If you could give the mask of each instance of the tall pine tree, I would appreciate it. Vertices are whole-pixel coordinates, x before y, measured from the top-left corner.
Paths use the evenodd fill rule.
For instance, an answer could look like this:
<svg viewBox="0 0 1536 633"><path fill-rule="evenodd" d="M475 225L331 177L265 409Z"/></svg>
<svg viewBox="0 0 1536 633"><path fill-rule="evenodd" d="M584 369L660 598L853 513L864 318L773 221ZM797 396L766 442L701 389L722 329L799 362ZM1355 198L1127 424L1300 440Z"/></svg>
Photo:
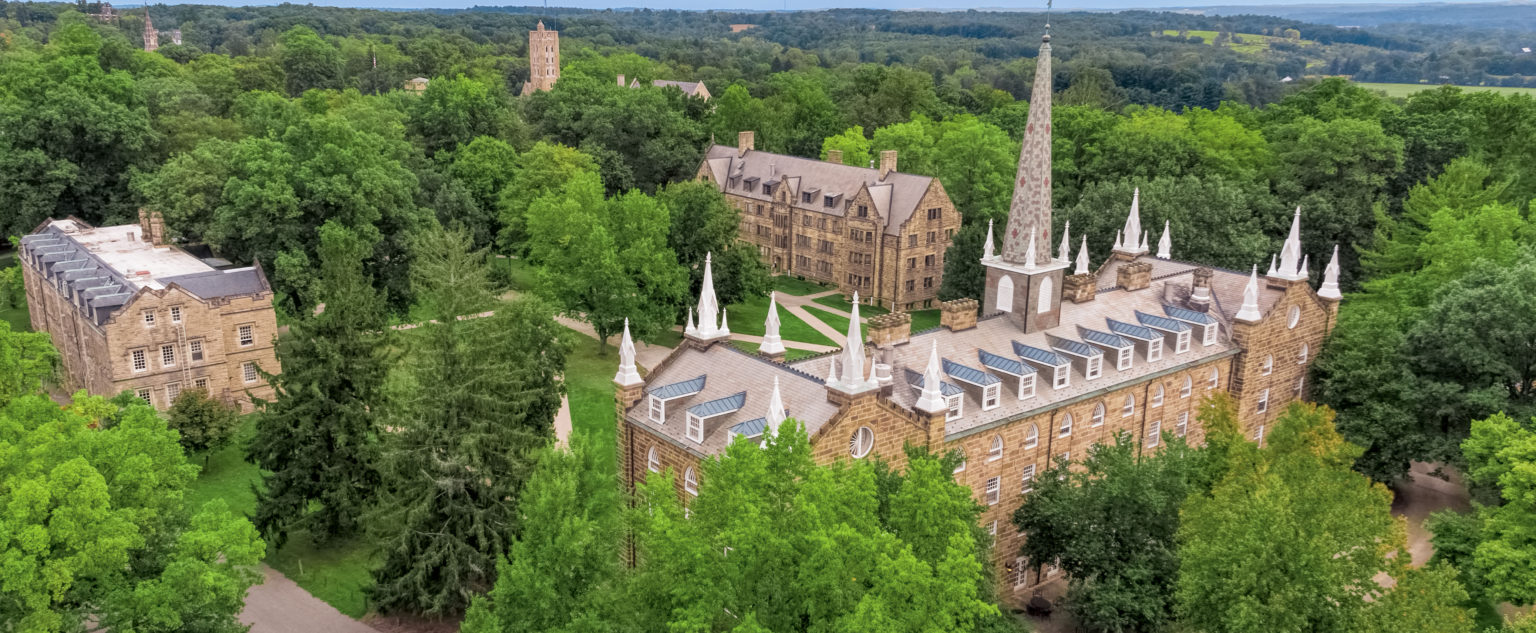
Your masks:
<svg viewBox="0 0 1536 633"><path fill-rule="evenodd" d="M290 531L303 530L316 540L351 534L359 529L359 519L371 504L381 479L377 470L378 430L373 413L380 409L382 389L390 364L385 299L375 288L362 263L371 251L368 244L343 226L329 222L320 228L321 267L317 298L324 303L323 310L294 324L288 334L279 336L277 353L285 372L270 378L278 395L257 417L256 434L248 449L247 458L269 472L260 486L255 521L266 537L279 547Z"/></svg>
<svg viewBox="0 0 1536 633"><path fill-rule="evenodd" d="M531 299L495 306L484 253L469 250L470 239L463 231L434 231L420 237L412 273L414 287L436 321L412 331L402 382L383 418L390 434L383 463L386 497L378 523L384 563L376 572L372 598L379 611L453 616L464 611L473 596L491 589L497 564L519 532L518 511L520 493L532 470L536 451L549 443L564 387L565 345L549 308ZM493 308L494 316L459 318Z"/></svg>

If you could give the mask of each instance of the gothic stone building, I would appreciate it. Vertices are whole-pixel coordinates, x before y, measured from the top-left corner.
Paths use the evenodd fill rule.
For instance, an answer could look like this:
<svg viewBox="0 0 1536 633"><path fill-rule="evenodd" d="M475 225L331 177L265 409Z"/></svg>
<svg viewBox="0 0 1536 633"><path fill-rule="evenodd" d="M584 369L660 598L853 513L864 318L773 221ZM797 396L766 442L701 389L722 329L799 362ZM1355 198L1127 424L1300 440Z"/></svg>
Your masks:
<svg viewBox="0 0 1536 633"><path fill-rule="evenodd" d="M1174 259L1168 225L1152 256L1135 199L1111 257L1090 272L1085 240L1074 261L1069 261L1070 236L1063 235L1054 255L1050 244L1050 46L1042 48L1013 203L1000 255L989 233L982 262L987 271L985 298L944 302L940 328L912 333L908 315L897 312L868 319L868 346L853 324L842 351L785 364L771 307L763 347L755 356L729 345L729 333L715 325L717 309L708 271L696 314L700 320L677 349L643 378L635 371L633 347L626 334L616 383L619 470L626 485L671 469L684 502L699 492L701 460L720 455L730 441L768 437L788 417L804 423L819 463L880 457L900 468L907 443L941 453L957 450L966 458L953 474L986 507L981 524L996 536L993 554L1004 602L1022 603L1034 587L1058 575L1048 562L1019 558L1022 537L1009 522L1012 511L1054 461L1081 459L1093 445L1126 433L1154 452L1173 434L1199 445L1205 433L1195 415L1203 397L1229 392L1239 404L1241 424L1249 438L1262 443L1266 428L1289 402L1306 396L1305 371L1338 314L1337 248L1318 291L1310 285L1299 235L1299 210L1278 261L1266 275L1208 268ZM710 172L731 173L729 163Z"/></svg>
<svg viewBox="0 0 1536 633"><path fill-rule="evenodd" d="M740 132L737 147L713 145L697 171L697 179L714 184L740 213L740 239L755 246L773 271L836 285L845 295L860 294L868 302L895 310L934 308L942 279L945 253L962 220L938 179L898 172L896 151L883 151L878 169L842 165L840 151L821 161L754 150L754 132Z"/></svg>
<svg viewBox="0 0 1536 633"><path fill-rule="evenodd" d="M46 222L21 240L21 261L33 329L48 333L62 358L65 388L109 397L128 389L160 409L167 408L183 390L198 388L249 410L251 395L270 400L274 392L257 370L279 373L273 342L276 331L272 289L259 266L220 270L179 248L165 244L160 216L141 211L141 224L97 228L75 218Z"/></svg>

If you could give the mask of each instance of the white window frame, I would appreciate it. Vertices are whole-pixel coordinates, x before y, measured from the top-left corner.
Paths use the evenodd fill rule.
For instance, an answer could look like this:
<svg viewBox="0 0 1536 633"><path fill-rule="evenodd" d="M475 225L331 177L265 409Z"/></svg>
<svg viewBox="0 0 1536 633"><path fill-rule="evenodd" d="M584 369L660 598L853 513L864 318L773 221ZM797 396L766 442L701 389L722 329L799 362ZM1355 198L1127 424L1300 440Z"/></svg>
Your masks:
<svg viewBox="0 0 1536 633"><path fill-rule="evenodd" d="M240 347L248 347L254 345L255 340L254 329L252 325L241 325L237 327L237 338Z"/></svg>
<svg viewBox="0 0 1536 633"><path fill-rule="evenodd" d="M990 524L989 532L991 536L996 536L997 532L997 527L998 521L994 520Z"/></svg>
<svg viewBox="0 0 1536 633"><path fill-rule="evenodd" d="M984 411L994 409L1000 407L1000 396L1001 382L997 382L983 387L982 394L982 407Z"/></svg>
<svg viewBox="0 0 1536 633"><path fill-rule="evenodd" d="M946 402L948 406L945 417L946 421L958 419L963 416L963 408L964 404L963 393L945 397Z"/></svg>
<svg viewBox="0 0 1536 633"><path fill-rule="evenodd" d="M1161 407L1163 404L1165 396L1165 388L1160 382L1154 386L1153 394L1150 401L1150 408L1156 408Z"/></svg>
<svg viewBox="0 0 1536 633"><path fill-rule="evenodd" d="M188 342L189 350L189 362L195 362L202 361L204 357L203 342L201 339L193 339Z"/></svg>
<svg viewBox="0 0 1536 633"><path fill-rule="evenodd" d="M660 462L657 447L653 446L648 449L647 456L647 471L654 473L660 473Z"/></svg>
<svg viewBox="0 0 1536 633"><path fill-rule="evenodd" d="M140 387L135 390L135 395L146 403L153 405L152 395L153 397L152 389L148 387Z"/></svg>
<svg viewBox="0 0 1536 633"><path fill-rule="evenodd" d="M147 371L148 367L147 356L147 350L143 349L135 349L130 352L131 366L134 373L141 373Z"/></svg>
<svg viewBox="0 0 1536 633"><path fill-rule="evenodd" d="M1035 373L1031 373L1020 376L1019 380L1017 396L1019 400L1024 400L1036 396L1036 384Z"/></svg>
<svg viewBox="0 0 1536 633"><path fill-rule="evenodd" d="M172 367L176 366L176 347L168 344L160 346L162 367Z"/></svg>
<svg viewBox="0 0 1536 633"><path fill-rule="evenodd" d="M1117 358L1117 370L1121 371L1125 371L1131 368L1134 352L1134 347L1119 348Z"/></svg>
<svg viewBox="0 0 1536 633"><path fill-rule="evenodd" d="M1178 421L1176 425L1176 430L1179 437L1184 437L1187 435L1189 414L1188 412L1181 412L1178 417Z"/></svg>
<svg viewBox="0 0 1536 633"><path fill-rule="evenodd" d="M984 500L987 505L997 505L1000 501L1000 477L991 477L986 482L984 492Z"/></svg>
<svg viewBox="0 0 1536 633"><path fill-rule="evenodd" d="M1217 341L1217 335L1219 328L1217 324L1207 324L1202 327L1204 327L1202 344L1206 346L1214 345Z"/></svg>
<svg viewBox="0 0 1536 633"><path fill-rule="evenodd" d="M193 384L193 389L200 389L207 391L209 387L209 382L207 377L199 377L194 379Z"/></svg>
<svg viewBox="0 0 1536 633"><path fill-rule="evenodd" d="M181 386L179 382L167 383L166 387L167 402L170 404L174 404L181 391Z"/></svg>
<svg viewBox="0 0 1536 633"><path fill-rule="evenodd" d="M1024 467L1021 476L1021 494L1028 494L1033 491L1033 483L1036 473L1036 465L1030 464Z"/></svg>
<svg viewBox="0 0 1536 633"><path fill-rule="evenodd" d="M1305 374L1298 377L1295 388L1295 393L1299 395L1303 392L1305 379Z"/></svg>
<svg viewBox="0 0 1536 633"><path fill-rule="evenodd" d="M693 496L698 496L698 479L694 468L690 466L685 469L684 476L684 491Z"/></svg>
<svg viewBox="0 0 1536 633"><path fill-rule="evenodd" d="M1073 428L1074 421L1070 413L1065 413L1061 419L1061 423L1058 428L1058 437L1063 438L1071 436Z"/></svg>
<svg viewBox="0 0 1536 633"><path fill-rule="evenodd" d="M1305 342L1303 342L1298 353L1298 365L1304 365L1308 361L1309 355L1309 345Z"/></svg>
<svg viewBox="0 0 1536 633"><path fill-rule="evenodd" d="M1190 344L1191 334L1190 330L1184 330L1176 333L1176 341L1175 354L1182 354L1190 350Z"/></svg>
<svg viewBox="0 0 1536 633"><path fill-rule="evenodd" d="M1085 368L1085 378L1088 380L1093 380L1102 376L1102 355L1095 355L1087 358Z"/></svg>
<svg viewBox="0 0 1536 633"><path fill-rule="evenodd" d="M1053 388L1059 390L1070 386L1070 381L1071 369L1070 364L1053 367Z"/></svg>
<svg viewBox="0 0 1536 633"><path fill-rule="evenodd" d="M648 419L653 422L659 424L664 423L665 415L666 401L654 395L649 395Z"/></svg>
<svg viewBox="0 0 1536 633"><path fill-rule="evenodd" d="M1107 416L1107 408L1102 401L1096 405L1091 418L1091 427L1096 428L1103 425Z"/></svg>
<svg viewBox="0 0 1536 633"><path fill-rule="evenodd" d="M143 310L142 315L143 321L146 328L153 327L156 323L156 318L153 310Z"/></svg>
<svg viewBox="0 0 1536 633"><path fill-rule="evenodd" d="M1014 576L1012 580L1013 586L1015 589L1027 585L1028 569L1028 560L1024 557L1015 557L1014 562Z"/></svg>
<svg viewBox="0 0 1536 633"><path fill-rule="evenodd" d="M242 364L242 377L245 383L256 383L259 379L259 374L257 370L257 364L253 361L248 361Z"/></svg>
<svg viewBox="0 0 1536 633"><path fill-rule="evenodd" d="M1273 355L1266 355L1263 363L1261 367L1261 375L1270 375L1273 370Z"/></svg>
<svg viewBox="0 0 1536 633"><path fill-rule="evenodd" d="M1127 394L1122 407L1122 418L1134 416L1135 411L1135 401L1134 394Z"/></svg>
<svg viewBox="0 0 1536 633"><path fill-rule="evenodd" d="M874 443L874 433L868 426L861 426L851 435L850 440L849 453L855 459L861 459L867 456L872 450Z"/></svg>
<svg viewBox="0 0 1536 633"><path fill-rule="evenodd" d="M1147 342L1148 347L1147 352L1148 362L1161 360L1163 348L1163 341L1160 337Z"/></svg>
<svg viewBox="0 0 1536 633"><path fill-rule="evenodd" d="M173 306L169 308L171 322L174 324L178 324L182 322L182 313L181 306Z"/></svg>
<svg viewBox="0 0 1536 633"><path fill-rule="evenodd" d="M1208 379L1207 390L1213 390L1219 387L1220 381L1220 377L1219 368L1213 367Z"/></svg>
<svg viewBox="0 0 1536 633"><path fill-rule="evenodd" d="M1255 441L1261 448L1263 445L1265 426L1261 424L1257 428L1255 437Z"/></svg>
<svg viewBox="0 0 1536 633"><path fill-rule="evenodd" d="M1160 443L1161 423L1160 421L1155 421L1149 426L1147 447L1156 447Z"/></svg>
<svg viewBox="0 0 1536 633"><path fill-rule="evenodd" d="M1266 388L1260 392L1260 397L1258 398L1256 413L1265 413L1268 409L1270 390Z"/></svg>
<svg viewBox="0 0 1536 633"><path fill-rule="evenodd" d="M704 422L702 418L688 411L685 416L685 436L698 443L702 444L703 438Z"/></svg>
<svg viewBox="0 0 1536 633"><path fill-rule="evenodd" d="M1004 441L1000 433L993 437L987 460L990 463L1001 459L1004 454Z"/></svg>
<svg viewBox="0 0 1536 633"><path fill-rule="evenodd" d="M1186 376L1182 387L1181 388L1180 395L1181 399L1190 397L1192 392L1192 379L1190 376Z"/></svg>
<svg viewBox="0 0 1536 633"><path fill-rule="evenodd" d="M1039 442L1039 429L1038 425L1032 423L1029 427L1025 438L1024 449L1031 449L1037 447Z"/></svg>

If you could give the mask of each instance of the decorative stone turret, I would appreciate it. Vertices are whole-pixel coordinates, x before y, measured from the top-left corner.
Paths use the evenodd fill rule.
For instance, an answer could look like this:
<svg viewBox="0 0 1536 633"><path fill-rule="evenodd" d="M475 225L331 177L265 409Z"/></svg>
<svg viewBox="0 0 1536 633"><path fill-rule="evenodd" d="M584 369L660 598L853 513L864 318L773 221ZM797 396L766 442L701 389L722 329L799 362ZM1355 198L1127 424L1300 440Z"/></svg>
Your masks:
<svg viewBox="0 0 1536 633"><path fill-rule="evenodd" d="M763 435L762 446L766 446L768 440L777 436L781 425L787 418L780 390L778 377L776 374L766 417L767 426Z"/></svg>
<svg viewBox="0 0 1536 633"><path fill-rule="evenodd" d="M1171 249L1170 222L1165 220L1165 226L1161 237L1158 244L1157 258L1166 260L1171 259Z"/></svg>
<svg viewBox="0 0 1536 633"><path fill-rule="evenodd" d="M987 232L984 244L983 261L995 260L997 257L994 250L993 221L989 218Z"/></svg>
<svg viewBox="0 0 1536 633"><path fill-rule="evenodd" d="M1211 295L1210 290L1210 281L1214 273L1210 268L1201 267L1196 269L1193 274L1193 281L1190 296L1188 300L1188 308L1202 312L1208 312L1210 308Z"/></svg>
<svg viewBox="0 0 1536 633"><path fill-rule="evenodd" d="M690 312L689 321L685 329L685 337L699 343L706 345L717 341L729 339L730 333L726 320L720 310L713 286L712 263L712 254L706 254L704 276L696 312L698 320L696 326L693 322L693 314Z"/></svg>
<svg viewBox="0 0 1536 633"><path fill-rule="evenodd" d="M903 312L893 312L868 318L866 323L870 344L878 348L904 344L909 342L911 334L911 318L909 313Z"/></svg>
<svg viewBox="0 0 1536 633"><path fill-rule="evenodd" d="M859 296L856 291L853 298L849 327L839 360L842 370L841 379L828 384L829 389L837 391L843 396L850 397L875 390L878 386L877 381L866 374L867 359L865 354L859 314Z"/></svg>
<svg viewBox="0 0 1536 633"><path fill-rule="evenodd" d="M1117 284L1125 290L1132 291L1143 289L1150 285L1152 266L1150 262L1132 262L1121 265L1117 270ZM1124 253L1117 253L1118 256Z"/></svg>
<svg viewBox="0 0 1536 633"><path fill-rule="evenodd" d="M620 360L618 370L613 380L615 384L622 388L642 383L643 381L637 370L636 361L636 351L632 339L629 326L629 321L626 317L620 347Z"/></svg>
<svg viewBox="0 0 1536 633"><path fill-rule="evenodd" d="M780 321L777 310L776 301L776 293L770 291L770 304L765 323L765 333L759 348L759 354L777 362L782 362L787 354L780 335Z"/></svg>
<svg viewBox="0 0 1536 633"><path fill-rule="evenodd" d="M1113 250L1114 255L1119 258L1128 260L1147 253L1146 238L1140 222L1139 211L1139 187L1133 191L1133 200L1126 220L1120 234L1120 238ZM1138 236L1142 236L1138 243Z"/></svg>
<svg viewBox="0 0 1536 633"><path fill-rule="evenodd" d="M1337 302L1343 298L1339 288L1338 278L1340 270L1339 261L1339 246L1335 245L1331 258L1324 271L1324 279L1317 293L1320 298Z"/></svg>
<svg viewBox="0 0 1536 633"><path fill-rule="evenodd" d="M949 405L942 395L941 384L942 377L940 360L937 350L937 341L935 340L932 345L929 361L923 375L923 387L914 409L924 413L933 414L947 411Z"/></svg>
<svg viewBox="0 0 1536 633"><path fill-rule="evenodd" d="M1056 262L1065 263L1070 261L1069 253L1070 245L1070 223L1069 221L1064 224L1062 236L1057 256L1055 259Z"/></svg>
<svg viewBox="0 0 1536 633"><path fill-rule="evenodd" d="M975 299L963 298L941 303L941 325L952 331L962 331L976 327L978 317L978 304Z"/></svg>
<svg viewBox="0 0 1536 633"><path fill-rule="evenodd" d="M1237 321L1257 322L1263 318L1259 310L1258 304L1259 284L1256 264L1251 274L1250 280L1245 289L1243 303L1235 317Z"/></svg>
<svg viewBox="0 0 1536 633"><path fill-rule="evenodd" d="M1291 282L1306 280L1307 276L1300 238L1300 218L1301 208L1297 206L1290 229L1279 256L1278 268L1272 262L1272 271L1266 275L1273 282L1280 282L1274 285L1287 285Z"/></svg>

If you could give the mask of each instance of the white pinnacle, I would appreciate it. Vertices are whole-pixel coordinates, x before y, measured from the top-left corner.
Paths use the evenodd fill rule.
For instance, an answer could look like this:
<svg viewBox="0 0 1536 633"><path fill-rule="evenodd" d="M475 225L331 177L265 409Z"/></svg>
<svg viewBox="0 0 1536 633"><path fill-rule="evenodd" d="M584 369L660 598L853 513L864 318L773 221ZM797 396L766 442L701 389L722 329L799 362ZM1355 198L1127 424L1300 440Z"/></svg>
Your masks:
<svg viewBox="0 0 1536 633"><path fill-rule="evenodd" d="M1070 236L1069 238L1070 228L1070 220L1064 224L1061 241L1058 252L1057 261L1062 262L1069 262Z"/></svg>
<svg viewBox="0 0 1536 633"><path fill-rule="evenodd" d="M620 360L618 370L614 378L614 382L626 386L637 384L642 380L636 369L635 357L636 353L629 327L629 321L626 317L620 347Z"/></svg>
<svg viewBox="0 0 1536 633"><path fill-rule="evenodd" d="M1310 272L1309 255L1305 255L1297 273L1298 276L1304 279L1309 277Z"/></svg>
<svg viewBox="0 0 1536 633"><path fill-rule="evenodd" d="M1037 254L1036 243L1037 236L1031 232L1030 241L1026 253L1026 268L1033 268L1037 265L1036 258Z"/></svg>
<svg viewBox="0 0 1536 633"><path fill-rule="evenodd" d="M685 334L696 335L698 330L695 326L693 312L693 308L689 306L687 320L685 328Z"/></svg>
<svg viewBox="0 0 1536 633"><path fill-rule="evenodd" d="M1339 270L1338 255L1339 250L1338 245L1335 245L1332 256L1325 269L1323 282L1317 293L1319 297L1336 300L1342 299L1338 283Z"/></svg>
<svg viewBox="0 0 1536 633"><path fill-rule="evenodd" d="M1146 252L1150 250L1149 247L1149 236L1148 231L1143 230L1140 244L1138 250L1142 252Z"/></svg>
<svg viewBox="0 0 1536 633"><path fill-rule="evenodd" d="M851 389L857 389L873 385L873 381L866 380L864 369L865 361L859 313L859 296L856 290L853 297L849 326L844 347L843 373L845 385Z"/></svg>
<svg viewBox="0 0 1536 633"><path fill-rule="evenodd" d="M1290 230L1281 250L1277 277L1289 279L1297 279L1304 278L1304 274L1299 270L1302 257L1300 238L1300 217L1301 209L1299 205L1295 212Z"/></svg>
<svg viewBox="0 0 1536 633"><path fill-rule="evenodd" d="M712 265L712 253L707 253L706 257L703 282L697 310L698 314L698 335L703 338L713 338L720 333L718 326L719 308L713 286Z"/></svg>
<svg viewBox="0 0 1536 633"><path fill-rule="evenodd" d="M1081 241L1080 249L1076 261L1076 268L1073 274L1087 274L1089 265L1089 257L1086 244L1086 236L1084 236Z"/></svg>
<svg viewBox="0 0 1536 633"><path fill-rule="evenodd" d="M1171 248L1170 225L1169 221L1165 220L1165 225L1164 230L1158 244L1158 251L1156 257L1162 259L1171 259Z"/></svg>
<svg viewBox="0 0 1536 633"><path fill-rule="evenodd" d="M923 376L923 388L914 408L926 413L935 413L945 410L949 407L942 394L941 387L941 365L937 351L937 341L934 340L931 350L930 359Z"/></svg>
<svg viewBox="0 0 1536 633"><path fill-rule="evenodd" d="M1262 318L1258 305L1258 296L1259 290L1257 268L1255 264L1248 283L1245 289L1243 303L1235 318L1241 320L1256 322Z"/></svg>
<svg viewBox="0 0 1536 633"><path fill-rule="evenodd" d="M1266 276L1275 276L1277 272L1276 265L1276 260L1274 255L1272 254L1270 265Z"/></svg>
<svg viewBox="0 0 1536 633"><path fill-rule="evenodd" d="M835 386L839 384L839 380L837 370L837 360L835 356L829 359L829 372L824 384L828 386Z"/></svg>
<svg viewBox="0 0 1536 633"><path fill-rule="evenodd" d="M1139 187L1133 191L1133 201L1122 231L1123 241L1117 240L1118 244L1116 250L1128 253L1139 253L1147 250L1146 239L1139 219ZM1142 242L1137 242L1137 235L1143 235Z"/></svg>
<svg viewBox="0 0 1536 633"><path fill-rule="evenodd" d="M984 246L983 261L995 259L993 231L993 221L989 218L987 232Z"/></svg>
<svg viewBox="0 0 1536 633"><path fill-rule="evenodd" d="M717 331L717 335L724 336L729 336L730 332L727 323L727 317L726 310L722 309L721 314L720 326Z"/></svg>
<svg viewBox="0 0 1536 633"><path fill-rule="evenodd" d="M1121 231L1117 229L1115 235L1115 240L1112 249L1116 251L1122 250L1123 245Z"/></svg>
<svg viewBox="0 0 1536 633"><path fill-rule="evenodd" d="M780 335L780 321L777 313L776 300L776 293L770 291L770 304L765 325L765 334L758 350L762 353L772 355L782 354L786 351Z"/></svg>
<svg viewBox="0 0 1536 633"><path fill-rule="evenodd" d="M765 444L768 438L777 436L781 425L787 418L780 391L778 377L775 375L773 388L770 399L766 419L767 427L763 440Z"/></svg>

